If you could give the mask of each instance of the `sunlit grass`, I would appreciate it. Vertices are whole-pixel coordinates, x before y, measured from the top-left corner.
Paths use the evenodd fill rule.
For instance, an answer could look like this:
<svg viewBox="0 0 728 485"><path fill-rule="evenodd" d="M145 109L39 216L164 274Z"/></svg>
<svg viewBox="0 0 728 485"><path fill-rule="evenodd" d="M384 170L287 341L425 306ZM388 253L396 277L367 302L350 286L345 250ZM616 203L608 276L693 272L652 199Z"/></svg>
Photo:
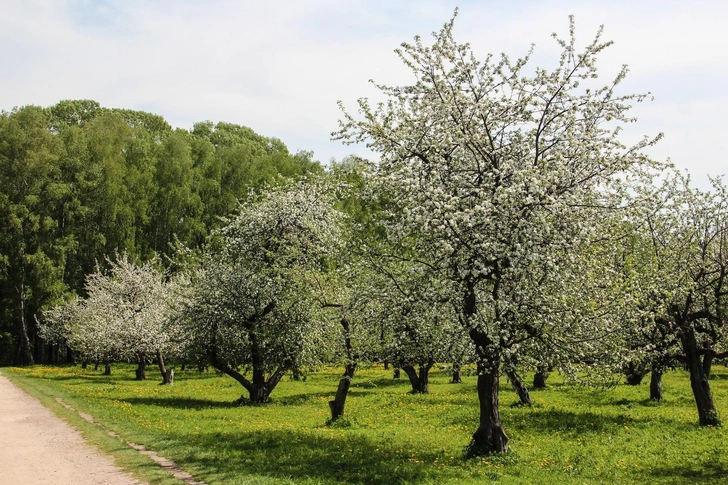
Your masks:
<svg viewBox="0 0 728 485"><path fill-rule="evenodd" d="M160 386L154 374L145 382L133 381L133 367L118 365L111 376L74 367L59 368L38 366L24 369L3 369L3 373L22 385L58 397L132 441L158 451L209 484L276 484L289 483L320 484L472 483L495 479L500 483L728 483L728 443L723 428L697 427L697 415L686 372L669 372L664 379L665 400L657 405L649 401L647 383L636 387L622 385L607 391L564 385L557 375L551 375L547 391L532 391L533 408L511 406L518 400L504 378L501 390L501 418L510 440L510 454L465 462L462 451L477 425L477 400L474 377L465 376L463 384L450 384L448 375L435 371L431 378L431 395L410 395L407 380L395 381L380 366L360 371L354 381L346 408L347 426L326 427L329 399L333 398L340 369L326 369L308 374L306 381L283 380L273 393L271 403L261 406L238 406L234 404L244 389L230 378L213 373L177 372L174 386ZM728 418L728 370L716 366L711 384L718 407Z"/></svg>

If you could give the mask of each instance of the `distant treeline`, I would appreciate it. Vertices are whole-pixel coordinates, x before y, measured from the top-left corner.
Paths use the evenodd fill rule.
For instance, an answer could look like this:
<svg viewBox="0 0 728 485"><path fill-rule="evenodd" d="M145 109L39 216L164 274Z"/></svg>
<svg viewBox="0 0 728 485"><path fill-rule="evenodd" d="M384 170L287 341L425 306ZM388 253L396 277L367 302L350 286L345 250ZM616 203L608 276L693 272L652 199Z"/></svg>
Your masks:
<svg viewBox="0 0 728 485"><path fill-rule="evenodd" d="M322 166L312 159L312 152L290 153L282 140L264 137L244 126L206 121L194 124L192 130L173 129L161 116L140 111L104 108L93 100L66 100L47 108L27 106L0 113L0 364L39 362L58 360L57 349L47 348L35 335L35 315L45 307L61 300L66 293L82 294L85 277L110 254L125 252L134 259L145 260L155 254L168 255L177 242L193 249L203 244L209 233L247 197L250 190L288 178L323 172Z"/></svg>

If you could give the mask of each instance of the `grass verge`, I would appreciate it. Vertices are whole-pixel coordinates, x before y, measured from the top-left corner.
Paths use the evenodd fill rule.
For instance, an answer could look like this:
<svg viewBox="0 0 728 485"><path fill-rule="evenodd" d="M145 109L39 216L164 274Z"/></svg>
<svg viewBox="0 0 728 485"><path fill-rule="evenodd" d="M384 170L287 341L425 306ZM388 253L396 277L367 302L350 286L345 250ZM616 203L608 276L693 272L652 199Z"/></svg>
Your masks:
<svg viewBox="0 0 728 485"><path fill-rule="evenodd" d="M532 391L533 408L513 406L518 399L504 380L501 390L501 419L510 440L510 454L474 460L463 459L463 449L477 425L477 400L474 377L465 377L463 384L449 384L449 375L436 371L431 375L430 395L411 395L406 380L396 381L380 367L361 370L354 379L346 409L346 426L326 426L329 399L334 395L340 369L326 369L308 374L306 381L283 380L272 394L272 402L262 406L241 406L234 404L244 389L231 379L217 374L176 371L175 386L159 386L155 376L144 382L133 381L133 366L118 365L112 376L72 367L3 368L3 373L59 414L66 412L53 400L58 396L75 408L89 414L125 438L160 453L208 484L421 484L498 482L506 484L697 483L728 483L728 443L723 428L697 427L697 415L686 372L669 372L664 377L665 400L658 404L649 401L647 383L639 386L621 385L609 391L566 385L555 374L549 378L547 391ZM67 417L105 450L117 454L120 465L145 472L149 464L131 463L141 458L127 456L120 443L93 428L79 418ZM718 409L728 414L728 369L716 366L711 384ZM150 475L150 483L171 483Z"/></svg>

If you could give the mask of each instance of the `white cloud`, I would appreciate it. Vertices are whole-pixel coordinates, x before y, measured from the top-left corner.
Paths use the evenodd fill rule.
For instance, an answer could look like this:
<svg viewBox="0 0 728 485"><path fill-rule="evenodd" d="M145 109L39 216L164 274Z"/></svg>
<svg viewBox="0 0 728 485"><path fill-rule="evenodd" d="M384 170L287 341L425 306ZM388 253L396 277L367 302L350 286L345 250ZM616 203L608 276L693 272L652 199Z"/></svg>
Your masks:
<svg viewBox="0 0 728 485"><path fill-rule="evenodd" d="M197 120L227 121L247 125L264 135L280 137L292 150L313 149L319 159L340 158L356 149L329 141L329 133L337 128L337 99L353 107L357 97L377 95L367 82L370 78L390 85L408 81L408 75L392 50L419 33L425 40L449 18L457 3L451 0L402 2L314 0L265 2L243 1L75 1L5 0L0 20L0 109L27 104L49 105L66 98L92 98L104 105L147 110L163 115L173 125L188 128ZM666 139L655 151L655 156L668 157L695 173L722 173L728 99L721 90L728 71L723 20L728 17L728 4L721 1L596 1L592 2L542 1L476 1L462 2L456 26L457 39L470 41L479 56L504 51L514 56L524 54L532 41L536 43L535 63L550 63L557 49L549 33L567 33L569 13L576 15L578 40L589 42L599 24L605 24L605 38L616 41L601 59L604 72L614 74L624 62L632 69L624 88L633 91L652 91L657 100L636 109L642 133L666 132Z"/></svg>

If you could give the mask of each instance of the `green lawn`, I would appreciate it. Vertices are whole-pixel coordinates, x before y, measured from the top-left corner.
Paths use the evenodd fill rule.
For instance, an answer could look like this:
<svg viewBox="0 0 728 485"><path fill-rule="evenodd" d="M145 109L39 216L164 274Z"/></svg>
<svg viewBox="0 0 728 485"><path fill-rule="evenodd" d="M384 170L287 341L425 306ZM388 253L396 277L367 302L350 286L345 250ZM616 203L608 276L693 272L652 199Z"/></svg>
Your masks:
<svg viewBox="0 0 728 485"><path fill-rule="evenodd" d="M447 374L433 371L429 395L410 395L407 380L395 381L380 366L358 372L347 403L345 426L326 427L329 399L333 398L340 369L331 369L308 374L305 383L284 379L272 394L272 403L262 406L238 406L233 403L244 391L234 380L214 373L177 372L174 386L160 386L155 373L145 382L133 381L133 366L115 365L113 376L101 376L101 372L73 367L4 368L1 372L60 414L64 414L55 397L86 413L132 442L139 443L171 459L207 484L409 484L478 483L491 480L506 484L728 483L728 442L724 428L700 428L686 372L667 372L664 381L665 399L660 405L648 401L648 383L635 387L623 385L608 391L565 385L555 373L549 378L547 391L531 391L535 404L531 409L512 405L518 400L504 378L501 387L501 418L510 440L510 454L477 460L463 460L463 449L477 425L477 400L474 377L464 377L463 384L449 384ZM718 407L728 421L728 369L715 366L711 384ZM154 483L162 483L157 475L143 475Z"/></svg>

